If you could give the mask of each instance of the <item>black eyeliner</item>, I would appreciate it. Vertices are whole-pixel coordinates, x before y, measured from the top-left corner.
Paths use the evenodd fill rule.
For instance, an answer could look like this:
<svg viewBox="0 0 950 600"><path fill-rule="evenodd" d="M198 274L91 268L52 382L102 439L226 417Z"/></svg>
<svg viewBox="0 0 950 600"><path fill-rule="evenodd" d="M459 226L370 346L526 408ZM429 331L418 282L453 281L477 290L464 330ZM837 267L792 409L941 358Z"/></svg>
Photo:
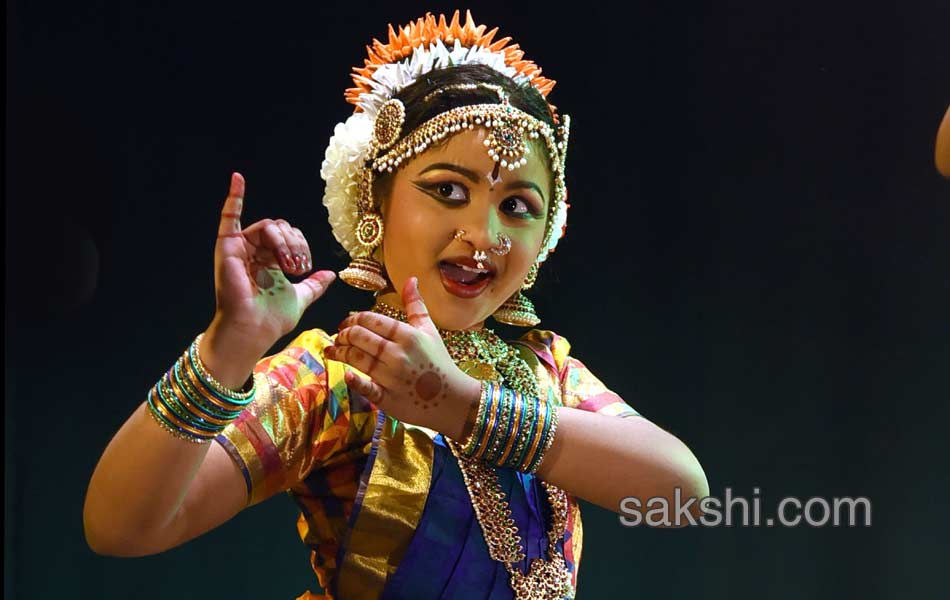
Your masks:
<svg viewBox="0 0 950 600"><path fill-rule="evenodd" d="M418 189L441 203L451 207L459 206L469 201L467 197L462 200L456 200L444 197L435 192L438 187L447 183L451 185L458 185L464 188L464 185L454 182L420 183L422 182L412 181L413 185ZM466 197L467 195L467 188L466 190Z"/></svg>

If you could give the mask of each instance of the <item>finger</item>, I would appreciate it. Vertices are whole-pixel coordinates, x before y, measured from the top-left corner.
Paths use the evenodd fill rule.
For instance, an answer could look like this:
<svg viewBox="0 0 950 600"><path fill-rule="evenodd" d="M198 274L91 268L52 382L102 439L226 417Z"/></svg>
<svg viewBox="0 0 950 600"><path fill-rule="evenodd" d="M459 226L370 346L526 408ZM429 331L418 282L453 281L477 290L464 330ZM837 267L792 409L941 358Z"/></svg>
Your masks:
<svg viewBox="0 0 950 600"><path fill-rule="evenodd" d="M228 196L226 198L219 223L218 234L218 238L237 237L241 237L241 227L240 220L243 208L243 203L245 191L245 181L240 173L234 172L231 176Z"/></svg>
<svg viewBox="0 0 950 600"><path fill-rule="evenodd" d="M274 254L279 260L280 267L286 272L295 273L299 270L292 258L292 251L286 240L283 232L275 221L267 220L262 226L257 236L257 243L252 238L256 236L251 236L251 243L260 248L268 250Z"/></svg>
<svg viewBox="0 0 950 600"><path fill-rule="evenodd" d="M372 377L386 379L386 374L383 369L379 369L380 362L361 349L355 346L335 344L324 349L324 353L326 357L332 360L345 363Z"/></svg>
<svg viewBox="0 0 950 600"><path fill-rule="evenodd" d="M291 259L295 268L293 272L301 274L307 270L304 263L304 250L299 238L287 221L283 219L276 219L275 223L282 233L285 242L291 253Z"/></svg>
<svg viewBox="0 0 950 600"><path fill-rule="evenodd" d="M336 273L330 270L323 270L312 274L305 279L293 285L298 297L301 306L305 309L322 296L331 283L336 279Z"/></svg>
<svg viewBox="0 0 950 600"><path fill-rule="evenodd" d="M341 330L337 336L334 343L338 346L351 346L359 348L374 359L392 369L400 370L406 368L406 354L397 344L359 325L355 325Z"/></svg>
<svg viewBox="0 0 950 600"><path fill-rule="evenodd" d="M409 323L414 327L434 334L438 334L438 329L432 321L418 287L418 279L415 277L410 277L403 286L402 296Z"/></svg>
<svg viewBox="0 0 950 600"><path fill-rule="evenodd" d="M305 258L305 262L304 267L308 270L312 268L312 256L309 245L305 237L300 229L294 227L293 230L298 237L300 241L303 248Z"/></svg>
<svg viewBox="0 0 950 600"><path fill-rule="evenodd" d="M339 329L358 325L367 329L380 336L399 344L406 344L411 342L417 334L413 327L396 319L377 313L369 311L362 311L349 316L341 323Z"/></svg>
<svg viewBox="0 0 950 600"><path fill-rule="evenodd" d="M386 395L386 391L383 387L371 380L362 378L352 371L346 371L344 377L346 383L351 388L368 399L373 404L380 407L383 403Z"/></svg>

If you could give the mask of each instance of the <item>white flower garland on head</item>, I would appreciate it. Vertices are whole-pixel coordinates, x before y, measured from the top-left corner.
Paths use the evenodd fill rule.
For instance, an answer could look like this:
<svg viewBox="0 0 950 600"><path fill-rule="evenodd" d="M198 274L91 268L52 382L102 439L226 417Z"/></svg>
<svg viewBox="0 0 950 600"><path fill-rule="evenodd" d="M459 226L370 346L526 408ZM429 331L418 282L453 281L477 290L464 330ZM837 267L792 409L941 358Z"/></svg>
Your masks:
<svg viewBox="0 0 950 600"><path fill-rule="evenodd" d="M359 218L357 202L359 195L359 181L366 162L370 157L373 121L367 113L354 113L346 122L337 124L326 150L320 173L326 184L323 202L329 212L329 221L335 238L353 258L361 246L356 238L355 231Z"/></svg>
<svg viewBox="0 0 950 600"><path fill-rule="evenodd" d="M358 209L360 179L367 160L371 159L373 130L379 108L401 91L429 72L447 67L471 64L484 64L521 85L529 79L505 63L505 55L479 46L466 48L456 39L450 50L439 39L426 48L420 44L408 58L392 63L380 65L372 74L371 78L355 76L371 90L360 94L358 105L362 112L356 112L343 123L337 124L326 150L320 173L326 184L323 202L329 212L329 221L335 238L353 258L360 256L362 245L357 241L355 231L360 217ZM553 201L558 203L551 209L544 240L536 263L541 264L555 248L566 227L568 205L564 199L563 156ZM565 116L563 125L564 141L561 152L566 148L567 126L569 121Z"/></svg>
<svg viewBox="0 0 950 600"><path fill-rule="evenodd" d="M515 69L506 64L504 54L494 52L482 47L467 48L462 46L460 41L456 40L450 51L441 40L436 40L427 49L420 45L415 49L410 57L399 62L382 65L373 72L371 80L358 75L358 79L370 87L371 92L361 94L358 106L374 119L380 107L391 98L429 72L443 68L460 65L481 64L487 66L520 84L528 80L523 75L519 75Z"/></svg>

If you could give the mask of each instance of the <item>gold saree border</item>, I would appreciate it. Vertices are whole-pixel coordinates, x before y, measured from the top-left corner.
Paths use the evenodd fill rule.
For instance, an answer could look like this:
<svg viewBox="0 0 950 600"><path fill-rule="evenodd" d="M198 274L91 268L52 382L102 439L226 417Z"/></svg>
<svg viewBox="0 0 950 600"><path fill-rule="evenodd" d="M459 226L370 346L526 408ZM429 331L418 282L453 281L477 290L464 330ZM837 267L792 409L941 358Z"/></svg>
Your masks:
<svg viewBox="0 0 950 600"><path fill-rule="evenodd" d="M376 439L376 455L368 467L371 471L366 484L358 494L358 511L343 546L336 582L336 597L348 600L375 600L382 595L388 578L397 569L423 514L431 482L436 431L395 420L381 412ZM563 405L559 381L529 346L515 342L513 346L537 375L542 397L557 405ZM579 563L582 540L580 513L577 501L570 497L577 536L570 541L575 555L575 573Z"/></svg>
<svg viewBox="0 0 950 600"><path fill-rule="evenodd" d="M435 431L401 422L384 415L375 456L359 510L346 542L346 546L337 576L338 597L349 599L374 599L381 596L387 579L397 568L421 518L428 495L432 472Z"/></svg>

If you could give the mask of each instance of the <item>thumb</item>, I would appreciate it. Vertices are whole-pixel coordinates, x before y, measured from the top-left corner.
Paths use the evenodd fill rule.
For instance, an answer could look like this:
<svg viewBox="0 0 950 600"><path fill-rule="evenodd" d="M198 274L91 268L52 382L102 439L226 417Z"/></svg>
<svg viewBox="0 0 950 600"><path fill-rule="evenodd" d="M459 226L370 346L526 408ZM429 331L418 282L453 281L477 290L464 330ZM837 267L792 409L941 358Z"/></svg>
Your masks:
<svg viewBox="0 0 950 600"><path fill-rule="evenodd" d="M403 286L402 294L403 304L406 311L409 324L419 329L438 335L438 330L431 318L418 287L418 279L415 277L410 277Z"/></svg>
<svg viewBox="0 0 950 600"><path fill-rule="evenodd" d="M315 301L322 296L331 283L335 280L336 275L333 271L327 270L322 270L314 273L298 283L293 284L303 309L307 308Z"/></svg>

